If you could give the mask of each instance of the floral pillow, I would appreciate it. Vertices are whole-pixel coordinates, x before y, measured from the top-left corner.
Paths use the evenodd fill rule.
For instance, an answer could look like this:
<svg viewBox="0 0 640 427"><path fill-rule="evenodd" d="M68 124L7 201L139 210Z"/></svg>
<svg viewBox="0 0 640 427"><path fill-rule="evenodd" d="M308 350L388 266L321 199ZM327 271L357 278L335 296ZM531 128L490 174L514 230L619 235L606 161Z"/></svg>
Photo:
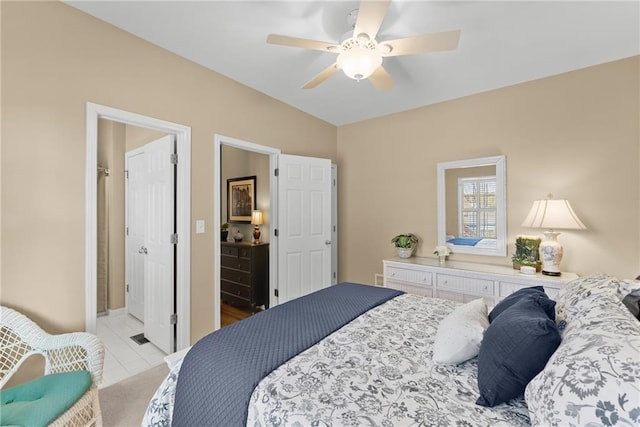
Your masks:
<svg viewBox="0 0 640 427"><path fill-rule="evenodd" d="M589 300L590 296L594 294L615 294L620 299L630 292L634 289L640 288L640 282L631 280L621 280L605 274L599 274L580 278L570 282L560 290L557 299L557 303L568 307L576 305L585 300Z"/></svg>
<svg viewBox="0 0 640 427"><path fill-rule="evenodd" d="M568 326L563 333L563 340L542 371L526 387L525 396L530 412L532 425L571 426L598 425L638 425L640 421L640 327L629 311L622 304L615 292L600 292L604 288L596 287L589 290L583 288L580 292L572 289L569 301L577 304L566 306ZM610 289L614 279L600 277L600 283Z"/></svg>
<svg viewBox="0 0 640 427"><path fill-rule="evenodd" d="M570 319L582 310L584 305L589 305L593 295L604 294L615 295L621 300L634 289L640 288L640 282L631 280L620 280L605 274L597 274L599 275L588 276L577 279L570 282L561 289L556 300L556 320L559 324L565 321L570 322Z"/></svg>

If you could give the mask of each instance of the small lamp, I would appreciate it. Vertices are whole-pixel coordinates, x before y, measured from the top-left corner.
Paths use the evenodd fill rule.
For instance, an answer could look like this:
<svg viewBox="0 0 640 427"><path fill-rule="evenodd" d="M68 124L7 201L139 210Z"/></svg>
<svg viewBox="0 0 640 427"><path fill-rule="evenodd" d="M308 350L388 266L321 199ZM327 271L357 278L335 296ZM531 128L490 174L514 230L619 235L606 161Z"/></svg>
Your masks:
<svg viewBox="0 0 640 427"><path fill-rule="evenodd" d="M252 211L252 215L251 224L255 225L253 233L254 240L254 244L256 244L260 243L260 239L261 233L259 226L263 224L264 222L263 216L263 212L259 210L254 210Z"/></svg>
<svg viewBox="0 0 640 427"><path fill-rule="evenodd" d="M556 229L586 229L586 226L582 223L573 210L568 200L555 200L549 199L534 201L531 210L521 226L533 228L545 228L549 230L544 232L545 240L542 241L539 247L540 257L543 264L542 273L551 276L561 276L559 265L563 255L563 246L557 241L557 237L560 233L553 230Z"/></svg>

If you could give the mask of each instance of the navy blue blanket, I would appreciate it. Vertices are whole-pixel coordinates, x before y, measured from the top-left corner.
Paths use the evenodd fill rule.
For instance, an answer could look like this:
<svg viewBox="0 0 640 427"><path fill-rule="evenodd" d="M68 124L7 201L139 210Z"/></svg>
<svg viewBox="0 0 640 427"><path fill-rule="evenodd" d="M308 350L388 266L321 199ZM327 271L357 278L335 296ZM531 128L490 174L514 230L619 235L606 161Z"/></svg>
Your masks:
<svg viewBox="0 0 640 427"><path fill-rule="evenodd" d="M232 427L245 425L250 397L258 383L276 368L367 311L404 292L394 290L350 283L342 283L285 303L219 330L203 338L195 344L185 357L177 381L172 425L186 427L212 425Z"/></svg>

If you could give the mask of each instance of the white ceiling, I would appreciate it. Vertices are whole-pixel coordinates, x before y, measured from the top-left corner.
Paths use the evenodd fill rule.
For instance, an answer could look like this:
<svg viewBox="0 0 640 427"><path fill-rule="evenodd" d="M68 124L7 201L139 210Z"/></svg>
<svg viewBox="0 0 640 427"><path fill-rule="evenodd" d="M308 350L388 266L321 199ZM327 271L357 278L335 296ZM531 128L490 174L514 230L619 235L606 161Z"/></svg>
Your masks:
<svg viewBox="0 0 640 427"><path fill-rule="evenodd" d="M148 41L335 125L341 125L465 96L640 54L640 1L584 1L406 1L394 0L380 30L378 40L401 38L426 33L460 29L462 34L456 51L386 58L383 64L396 82L390 91L376 91L369 81L355 82L340 72L315 89L301 90L301 86L335 61L335 54L266 44L266 36L271 33L334 42L348 29L346 14L359 6L357 1L237 1L67 1L66 3Z"/></svg>

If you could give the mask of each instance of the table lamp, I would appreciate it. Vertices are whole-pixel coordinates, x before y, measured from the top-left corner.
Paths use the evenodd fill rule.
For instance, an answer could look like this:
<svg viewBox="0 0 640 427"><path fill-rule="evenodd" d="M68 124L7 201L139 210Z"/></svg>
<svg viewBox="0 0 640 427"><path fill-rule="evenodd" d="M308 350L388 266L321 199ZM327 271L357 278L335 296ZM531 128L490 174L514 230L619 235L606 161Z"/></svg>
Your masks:
<svg viewBox="0 0 640 427"><path fill-rule="evenodd" d="M544 200L534 201L531 210L521 226L533 228L544 228L549 229L544 232L545 240L542 241L539 247L540 257L543 264L542 273L551 276L561 276L559 265L563 255L563 248L556 238L560 233L554 229L586 229L586 227L577 216L573 210L568 200L556 200L549 198Z"/></svg>
<svg viewBox="0 0 640 427"><path fill-rule="evenodd" d="M262 243L260 241L261 232L259 226L263 224L264 222L263 216L263 212L259 210L252 210L252 217L251 222L254 226L253 236L254 240L254 244Z"/></svg>

